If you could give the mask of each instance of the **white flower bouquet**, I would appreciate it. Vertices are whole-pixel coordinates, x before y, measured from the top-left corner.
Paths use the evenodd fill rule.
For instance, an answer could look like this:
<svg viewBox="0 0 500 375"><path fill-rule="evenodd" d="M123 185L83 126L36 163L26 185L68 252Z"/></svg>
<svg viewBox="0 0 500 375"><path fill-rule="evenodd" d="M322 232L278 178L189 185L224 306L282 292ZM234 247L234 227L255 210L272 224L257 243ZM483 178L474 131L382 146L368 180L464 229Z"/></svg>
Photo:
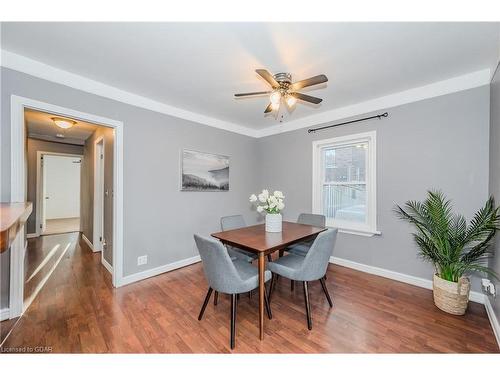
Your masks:
<svg viewBox="0 0 500 375"><path fill-rule="evenodd" d="M276 191L271 195L267 189L263 189L261 193L257 195L253 194L249 197L250 202L256 205L258 213L266 212L266 221L265 230L268 232L282 232L282 217L280 212L285 208L284 199L285 197L281 191Z"/></svg>
<svg viewBox="0 0 500 375"><path fill-rule="evenodd" d="M257 196L256 194L252 194L249 199L251 203L257 204L257 211L260 213L265 212L269 214L278 214L284 209L285 205L283 201L285 197L281 191L275 191L271 196L267 189L263 189L261 193Z"/></svg>

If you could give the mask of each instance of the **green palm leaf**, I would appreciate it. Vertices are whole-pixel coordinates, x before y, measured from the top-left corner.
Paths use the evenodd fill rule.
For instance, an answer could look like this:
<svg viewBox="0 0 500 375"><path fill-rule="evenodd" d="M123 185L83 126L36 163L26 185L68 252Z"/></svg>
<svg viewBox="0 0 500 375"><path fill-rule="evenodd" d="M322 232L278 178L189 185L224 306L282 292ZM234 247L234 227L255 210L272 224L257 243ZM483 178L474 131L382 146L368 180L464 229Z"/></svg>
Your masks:
<svg viewBox="0 0 500 375"><path fill-rule="evenodd" d="M454 214L451 201L446 198L443 193L437 190L430 190L424 202L412 201L407 201L403 207L396 205L394 211L399 218L415 226L416 230L413 237L420 250L420 256L424 259L433 263L441 278L451 281L456 281L465 274L473 272L482 272L497 278L499 277L490 269L481 264L484 259L491 255L493 250L491 243L496 232L500 227L500 207L495 208L493 197L489 198L484 207L478 210L468 225L465 216Z"/></svg>

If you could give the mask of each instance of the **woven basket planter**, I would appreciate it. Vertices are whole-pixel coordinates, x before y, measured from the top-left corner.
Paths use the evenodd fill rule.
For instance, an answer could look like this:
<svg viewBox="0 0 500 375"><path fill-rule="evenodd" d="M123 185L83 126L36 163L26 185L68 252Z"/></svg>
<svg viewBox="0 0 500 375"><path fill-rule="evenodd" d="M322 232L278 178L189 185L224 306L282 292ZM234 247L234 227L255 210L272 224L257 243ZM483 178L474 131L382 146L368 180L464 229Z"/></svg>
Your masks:
<svg viewBox="0 0 500 375"><path fill-rule="evenodd" d="M468 305L470 288L470 283L469 279L464 277L460 278L459 282L453 282L445 280L435 274L433 278L433 293L435 305L440 309L448 313L456 315L464 315Z"/></svg>

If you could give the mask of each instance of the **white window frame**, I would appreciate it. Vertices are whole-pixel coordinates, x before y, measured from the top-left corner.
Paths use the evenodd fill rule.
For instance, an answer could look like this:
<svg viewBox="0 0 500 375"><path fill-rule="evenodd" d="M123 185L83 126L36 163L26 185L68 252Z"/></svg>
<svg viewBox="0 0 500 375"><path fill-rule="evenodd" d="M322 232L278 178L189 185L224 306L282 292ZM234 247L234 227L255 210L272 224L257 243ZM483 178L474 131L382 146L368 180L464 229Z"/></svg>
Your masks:
<svg viewBox="0 0 500 375"><path fill-rule="evenodd" d="M322 188L323 184L322 151L327 148L351 145L366 141L368 145L367 149L366 182L367 205L366 223L356 223L331 219L327 219L327 226L338 228L340 232L367 236L371 236L381 234L377 229L377 205L376 182L376 131L360 133L315 141L312 144L312 209L313 213L322 214Z"/></svg>

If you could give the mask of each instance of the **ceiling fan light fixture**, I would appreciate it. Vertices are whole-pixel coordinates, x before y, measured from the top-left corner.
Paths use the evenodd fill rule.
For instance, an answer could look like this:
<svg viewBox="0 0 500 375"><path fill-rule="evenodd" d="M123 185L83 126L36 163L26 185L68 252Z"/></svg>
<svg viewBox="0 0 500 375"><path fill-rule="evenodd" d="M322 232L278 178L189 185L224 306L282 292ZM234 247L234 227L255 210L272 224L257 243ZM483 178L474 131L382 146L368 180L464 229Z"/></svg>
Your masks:
<svg viewBox="0 0 500 375"><path fill-rule="evenodd" d="M286 100L287 105L291 108L292 107L296 104L297 100L294 96L290 95L287 95Z"/></svg>
<svg viewBox="0 0 500 375"><path fill-rule="evenodd" d="M274 110L279 110L282 100L290 110L299 101L311 103L317 105L321 103L323 99L304 94L298 91L304 88L328 82L326 75L322 74L305 79L296 82L292 82L292 75L289 73L285 73L281 72L273 75L265 69L257 69L256 73L270 85L272 91L265 91L241 93L235 94L236 98L257 96L264 95L269 95L270 102L264 110L264 114L268 114ZM283 116L281 116L280 123L282 120Z"/></svg>
<svg viewBox="0 0 500 375"><path fill-rule="evenodd" d="M55 117L51 118L55 125L63 129L68 129L74 126L77 122L72 120L66 119L64 118Z"/></svg>
<svg viewBox="0 0 500 375"><path fill-rule="evenodd" d="M279 90L275 90L270 96L270 100L273 105L278 105L278 107L281 100L281 93Z"/></svg>

